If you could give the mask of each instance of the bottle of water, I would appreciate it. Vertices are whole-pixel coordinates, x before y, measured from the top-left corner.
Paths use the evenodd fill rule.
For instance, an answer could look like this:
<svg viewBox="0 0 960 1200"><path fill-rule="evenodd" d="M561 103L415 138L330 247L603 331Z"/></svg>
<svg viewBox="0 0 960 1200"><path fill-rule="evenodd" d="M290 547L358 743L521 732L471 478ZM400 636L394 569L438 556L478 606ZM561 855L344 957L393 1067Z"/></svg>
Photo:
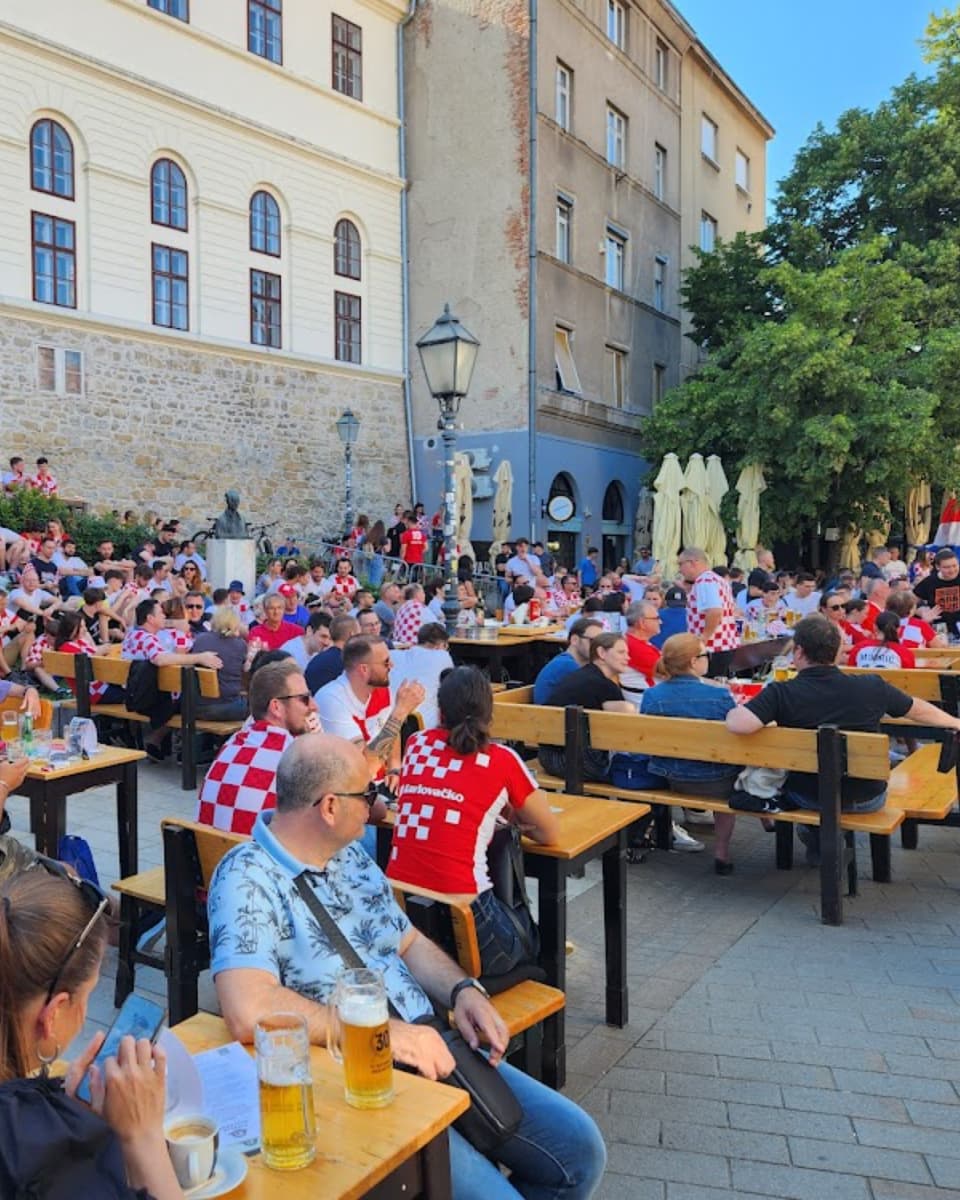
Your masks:
<svg viewBox="0 0 960 1200"><path fill-rule="evenodd" d="M34 743L34 737L33 718L31 714L27 712L22 714L20 722L20 735L22 750L23 754L27 757L33 757L35 748Z"/></svg>

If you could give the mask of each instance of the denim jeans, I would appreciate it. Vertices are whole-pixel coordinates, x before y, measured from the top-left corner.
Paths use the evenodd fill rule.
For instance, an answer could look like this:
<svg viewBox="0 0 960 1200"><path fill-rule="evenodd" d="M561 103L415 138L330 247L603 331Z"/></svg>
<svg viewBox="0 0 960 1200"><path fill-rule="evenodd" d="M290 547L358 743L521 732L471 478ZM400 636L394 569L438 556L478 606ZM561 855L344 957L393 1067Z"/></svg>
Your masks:
<svg viewBox="0 0 960 1200"><path fill-rule="evenodd" d="M486 975L504 975L520 962L530 957L529 945L524 945L524 940L501 902L494 894L492 887L479 894L471 905L474 917L481 960L481 974ZM524 910L517 910L517 915L528 927L529 941L535 945L539 939L536 930Z"/></svg>
<svg viewBox="0 0 960 1200"><path fill-rule="evenodd" d="M570 1100L503 1062L498 1068L513 1090L523 1109L524 1116L519 1130L500 1151L498 1158L512 1173L508 1180L494 1164L480 1154L454 1129L449 1130L453 1200L579 1200L589 1200L601 1181L606 1163L606 1150L600 1131L590 1116Z"/></svg>
<svg viewBox="0 0 960 1200"><path fill-rule="evenodd" d="M879 795L869 799L843 806L843 811L854 812L869 812L876 811L884 807L887 799L887 792L885 788ZM820 828L801 825L798 828L798 835L807 849L808 855L820 854ZM809 810L819 810L819 803L800 793L785 788L783 795L799 808Z"/></svg>

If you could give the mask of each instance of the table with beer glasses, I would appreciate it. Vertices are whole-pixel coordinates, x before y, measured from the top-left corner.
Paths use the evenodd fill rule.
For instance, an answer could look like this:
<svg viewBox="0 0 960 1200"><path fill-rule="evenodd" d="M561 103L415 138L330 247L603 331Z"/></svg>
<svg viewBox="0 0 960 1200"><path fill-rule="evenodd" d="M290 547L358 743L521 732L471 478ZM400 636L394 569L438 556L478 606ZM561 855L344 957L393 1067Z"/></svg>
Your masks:
<svg viewBox="0 0 960 1200"><path fill-rule="evenodd" d="M532 683L544 664L566 648L566 639L557 637L557 631L562 633L563 627L502 627L495 638L485 637L482 628L471 635L458 635L451 638L449 645L451 655L457 665L476 665L488 674L492 682L502 682L506 662L509 670L510 677L524 683Z"/></svg>
<svg viewBox="0 0 960 1200"><path fill-rule="evenodd" d="M469 1096L463 1091L405 1072L394 1070L395 1099L389 1106L374 1110L360 1110L345 1103L343 1073L324 1048L312 1046L310 1056L318 1141L316 1158L301 1170L279 1171L267 1167L260 1154L249 1157L247 1179L229 1195L240 1200L273 1200L282 1193L284 1200L359 1200L360 1196L381 1200L401 1196L406 1200L449 1200L452 1194L447 1129L469 1105ZM172 1029L191 1055L229 1043L232 1039L222 1018L201 1012Z"/></svg>

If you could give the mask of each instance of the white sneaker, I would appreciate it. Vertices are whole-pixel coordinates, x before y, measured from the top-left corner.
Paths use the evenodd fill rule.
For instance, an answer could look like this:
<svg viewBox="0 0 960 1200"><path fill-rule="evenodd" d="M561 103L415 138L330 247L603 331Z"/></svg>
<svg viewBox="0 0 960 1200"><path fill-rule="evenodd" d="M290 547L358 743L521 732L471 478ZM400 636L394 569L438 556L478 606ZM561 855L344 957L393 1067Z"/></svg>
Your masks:
<svg viewBox="0 0 960 1200"><path fill-rule="evenodd" d="M702 851L704 847L703 843L694 838L680 825L675 822L672 825L672 835L673 839L672 846L673 851L692 852Z"/></svg>
<svg viewBox="0 0 960 1200"><path fill-rule="evenodd" d="M685 820L689 824L695 824L712 827L714 824L714 814L708 810L698 810L684 809Z"/></svg>

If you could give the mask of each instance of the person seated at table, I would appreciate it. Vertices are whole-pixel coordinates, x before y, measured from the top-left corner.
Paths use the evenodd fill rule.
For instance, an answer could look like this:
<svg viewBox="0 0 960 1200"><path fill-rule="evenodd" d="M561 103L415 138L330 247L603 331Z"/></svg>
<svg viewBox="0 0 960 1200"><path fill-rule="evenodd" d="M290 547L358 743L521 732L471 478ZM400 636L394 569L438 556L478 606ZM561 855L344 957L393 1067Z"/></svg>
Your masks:
<svg viewBox="0 0 960 1200"><path fill-rule="evenodd" d="M561 680L586 665L590 660L590 641L604 631L600 620L594 617L579 617L574 620L568 631L568 643L566 651L553 657L539 672L534 682L533 703L540 705L551 704L552 693Z"/></svg>
<svg viewBox="0 0 960 1200"><path fill-rule="evenodd" d="M760 627L766 632L775 636L788 632L785 620L788 605L781 596L779 585L770 579L760 585L760 595L746 604L744 611L746 620Z"/></svg>
<svg viewBox="0 0 960 1200"><path fill-rule="evenodd" d="M866 634L852 628L848 630L845 619L846 613L845 606L850 594L846 589L839 588L824 593L821 598L819 608L819 614L836 626L841 635L841 655L844 661L847 653L852 647L866 640Z"/></svg>
<svg viewBox="0 0 960 1200"><path fill-rule="evenodd" d="M626 613L630 598L629 592L615 590L602 595L602 612L607 622L610 632L625 634L627 628Z"/></svg>
<svg viewBox="0 0 960 1200"><path fill-rule="evenodd" d="M247 653L246 628L233 607L224 606L214 612L210 622L210 630L199 633L193 641L193 653L213 652L223 664L218 671L219 699L201 697L197 699L197 717L203 720L220 721L243 720L247 715L247 700L243 693L243 672Z"/></svg>
<svg viewBox="0 0 960 1200"><path fill-rule="evenodd" d="M298 738L283 754L276 775L277 809L258 816L251 840L229 851L215 870L209 893L211 968L221 1009L231 1036L250 1044L257 1019L265 1012L297 1012L306 1018L312 1043L326 1045L333 989L344 962L323 936L295 881L301 876L364 963L380 972L396 1014L388 1023L393 1058L430 1079L446 1079L455 1061L436 1030L416 1020L433 1016L435 1004L452 1009L455 1025L471 1046L488 1045L491 1060L520 1103L523 1114L518 1133L500 1147L495 1164L479 1154L454 1128L448 1133L453 1200L488 1200L540 1196L563 1200L588 1200L601 1181L606 1158L603 1140L592 1119L574 1103L502 1061L508 1038L504 1023L478 984L414 927L394 899L388 880L356 843L365 828L372 795L368 763L359 747L329 734ZM510 1169L509 1181L500 1173L500 1164Z"/></svg>
<svg viewBox="0 0 960 1200"><path fill-rule="evenodd" d="M398 678L416 681L424 688L424 698L416 710L420 715L425 729L435 728L440 722L437 698L441 679L444 674L453 669L454 664L449 652L449 635L441 623L430 623L421 627L417 636L417 645L406 650L392 650L393 670ZM366 633L364 622L370 614L366 614L361 619L361 633Z"/></svg>
<svg viewBox="0 0 960 1200"><path fill-rule="evenodd" d="M929 623L916 615L918 600L911 590L891 592L886 603L886 609L897 614L900 624L900 639L903 644L913 649L944 647L948 646L949 642L946 636L938 633Z"/></svg>
<svg viewBox="0 0 960 1200"><path fill-rule="evenodd" d="M267 649L278 649L286 642L303 634L303 627L285 619L285 598L276 592L270 592L263 601L263 620L250 627L250 641L262 643Z"/></svg>
<svg viewBox="0 0 960 1200"><path fill-rule="evenodd" d="M108 896L94 885L71 876L60 863L39 856L5 880L0 891L0 1093L0 1192L5 1196L74 1195L95 1200L108 1195L115 1200L183 1200L164 1139L166 1060L162 1049L126 1036L103 1070L90 1067L106 1036L98 1031L69 1067L63 1080L49 1078L49 1069L81 1031L92 994L98 982L107 938ZM28 1151L36 1142L27 1138L17 1154L16 1130L36 1130L45 1117L71 1133L70 1139L53 1141L41 1192L35 1191L37 1165ZM77 1087L90 1069L92 1101L89 1106L76 1098Z"/></svg>
<svg viewBox="0 0 960 1200"><path fill-rule="evenodd" d="M709 665L709 657L700 638L691 634L676 634L666 640L656 670L660 682L643 694L640 705L640 714L722 721L735 702L729 690L704 678ZM671 791L723 800L731 796L741 767L682 758L670 758L655 756L649 759L649 770L654 774L664 776ZM729 849L735 822L734 814L717 812L714 816L715 843L714 848L715 870L718 875L729 875L733 870Z"/></svg>
<svg viewBox="0 0 960 1200"><path fill-rule="evenodd" d="M884 611L876 619L874 636L859 643L851 648L847 657L848 666L872 669L887 669L916 668L916 661L912 650L900 642L900 618L894 611Z"/></svg>
<svg viewBox="0 0 960 1200"><path fill-rule="evenodd" d="M514 750L490 741L489 732L493 717L493 697L487 677L475 667L456 667L444 677L437 694L441 725L412 735L405 748L397 795L398 807L387 874L388 878L449 894L478 894L472 902L483 975L504 975L522 962L536 958L540 938L526 908L509 909L494 895L486 859L497 822L503 818L519 826L524 834L542 845L556 841L560 827L546 796Z"/></svg>

